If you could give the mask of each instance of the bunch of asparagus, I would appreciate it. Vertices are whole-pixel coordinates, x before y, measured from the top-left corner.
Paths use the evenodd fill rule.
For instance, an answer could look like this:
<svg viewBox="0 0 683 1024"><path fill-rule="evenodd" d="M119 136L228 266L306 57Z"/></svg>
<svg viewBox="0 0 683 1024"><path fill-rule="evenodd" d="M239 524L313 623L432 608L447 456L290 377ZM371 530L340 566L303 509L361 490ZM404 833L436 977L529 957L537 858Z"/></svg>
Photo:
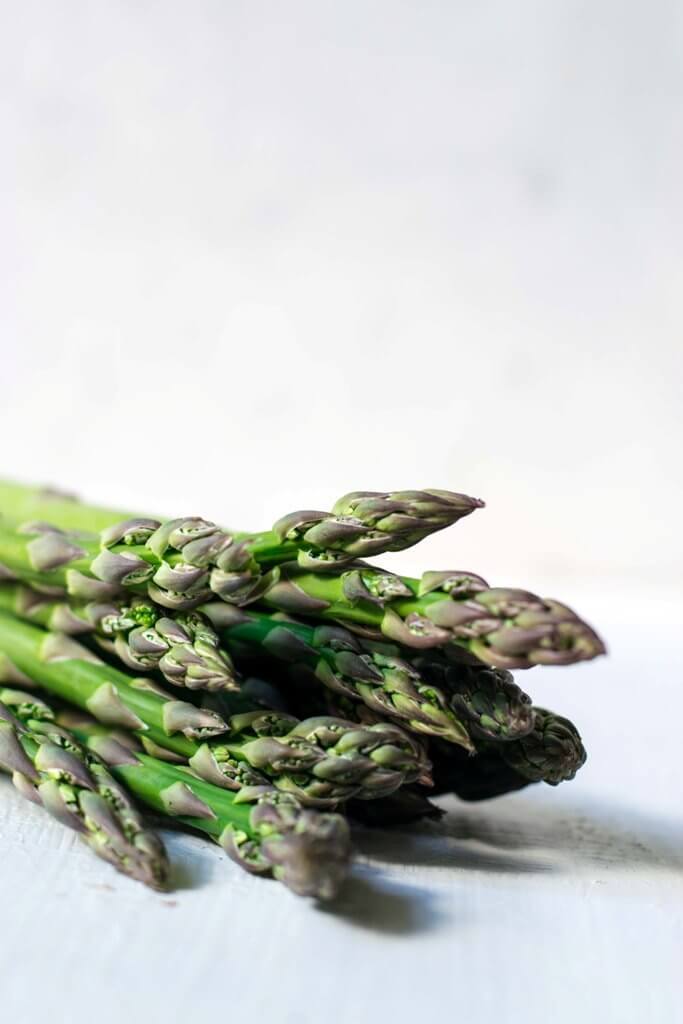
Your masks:
<svg viewBox="0 0 683 1024"><path fill-rule="evenodd" d="M522 590L494 587L470 571L427 572L417 580L368 565L364 558L409 547L482 507L480 500L447 491L357 492L342 497L330 512L302 511L283 517L266 533L231 532L197 516L171 520L89 506L56 491L0 482L0 764L22 793L81 834L90 847L120 870L157 888L168 884L165 848L138 808L213 838L247 871L274 876L298 894L325 900L335 895L351 860L349 820L384 826L440 814L428 796L451 792L468 801L494 797L542 780L552 785L573 778L586 756L578 731L569 720L536 706L514 681L510 670L542 665L569 665L605 653L597 633L564 604Z"/></svg>

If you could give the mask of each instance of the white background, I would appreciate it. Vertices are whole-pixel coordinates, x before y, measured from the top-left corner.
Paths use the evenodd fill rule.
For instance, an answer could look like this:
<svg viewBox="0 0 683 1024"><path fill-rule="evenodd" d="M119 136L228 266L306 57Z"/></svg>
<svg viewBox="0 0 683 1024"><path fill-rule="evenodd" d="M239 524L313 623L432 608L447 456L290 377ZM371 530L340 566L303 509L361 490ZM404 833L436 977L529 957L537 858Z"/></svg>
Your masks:
<svg viewBox="0 0 683 1024"><path fill-rule="evenodd" d="M652 802L648 760L631 751L646 713L636 699L649 686L678 744L672 668L661 656L679 625L677 605L682 567L680 462L683 295L683 13L675 2L385 2L44 2L0 3L0 303L2 475L58 483L94 500L180 514L204 514L241 528L261 528L295 507L326 508L347 489L438 486L485 497L488 509L387 563L413 571L438 567L474 569L496 583L526 586L571 601L607 633L615 657L562 678L535 673L533 691L578 717L594 756L573 793L588 792L609 817L609 798L643 808ZM657 1011L648 994L674 992L672 944L640 979L615 955L602 1011L620 1022ZM503 898L498 932L487 914L474 915L460 932L451 921L433 941L456 962L475 927L483 947L522 928L523 910ZM577 926L583 949L597 928L605 951L629 928L605 910L604 897ZM672 761L659 761L657 798L665 813L680 812L680 778ZM341 964L348 1024L363 1018ZM527 1005L510 978L507 1009L515 1021ZM548 959L534 984L552 988L562 968ZM638 889L629 873L616 906L632 908ZM534 792L534 812L574 798ZM673 935L675 910L663 911L652 933ZM530 901L558 890L525 876ZM230 963L230 902L226 896L224 966ZM420 936L399 937L419 964ZM296 920L299 942L313 942L306 917ZM71 839L48 829L51 844L72 851ZM566 1013L587 1010L576 991ZM615 1009L621 982L632 998ZM104 910L96 905L87 927L97 927ZM293 1001L290 1020L309 1020ZM619 729L606 726L619 702ZM628 756L627 780L614 766ZM64 892L79 889L78 870Z"/></svg>

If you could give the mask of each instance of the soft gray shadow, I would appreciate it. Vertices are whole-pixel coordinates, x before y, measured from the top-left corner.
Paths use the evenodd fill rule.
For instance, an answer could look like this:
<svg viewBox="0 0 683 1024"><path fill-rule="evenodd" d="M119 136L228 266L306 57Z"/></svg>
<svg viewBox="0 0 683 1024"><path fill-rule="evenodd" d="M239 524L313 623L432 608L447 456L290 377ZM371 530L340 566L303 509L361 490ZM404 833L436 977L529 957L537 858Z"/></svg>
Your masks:
<svg viewBox="0 0 683 1024"><path fill-rule="evenodd" d="M438 822L428 821L385 830L358 828L354 833L360 853L382 862L485 871L506 874L528 874L570 870L572 865L588 867L606 866L641 867L657 870L683 871L683 824L606 801L587 800L581 805L557 805L520 794L511 794L504 799L472 804L461 803L452 798L443 798L438 801L446 813Z"/></svg>
<svg viewBox="0 0 683 1024"><path fill-rule="evenodd" d="M683 870L683 822L651 814L614 802L588 799L580 805L576 803L555 805L518 794L507 798L506 802L493 801L489 804L475 806L444 802L447 813L435 827L443 836L461 842L477 842L495 850L511 851L532 850L561 855L567 861L591 866L606 865L678 871Z"/></svg>
<svg viewBox="0 0 683 1024"><path fill-rule="evenodd" d="M361 827L354 828L354 840L360 853L372 859L386 863L418 866L482 871L500 874L527 874L548 873L555 870L555 866L540 859L511 854L494 849L476 848L464 840L475 836L450 836L445 818L439 823L426 823L383 830L377 830Z"/></svg>
<svg viewBox="0 0 683 1024"><path fill-rule="evenodd" d="M431 931L452 923L435 893L418 886L414 886L381 876L380 871L372 868L362 868L356 867L339 894L334 900L318 906L320 912L333 915L344 920L353 926L386 935L406 936Z"/></svg>
<svg viewBox="0 0 683 1024"><path fill-rule="evenodd" d="M469 842L476 836L456 835L446 814L437 821L423 821L383 828L376 828L358 824L353 826L353 837L358 853L375 861L392 864L403 864L425 867L441 867L493 872L497 874L531 874L548 873L557 869L551 861L529 856L519 855L495 848L494 844Z"/></svg>

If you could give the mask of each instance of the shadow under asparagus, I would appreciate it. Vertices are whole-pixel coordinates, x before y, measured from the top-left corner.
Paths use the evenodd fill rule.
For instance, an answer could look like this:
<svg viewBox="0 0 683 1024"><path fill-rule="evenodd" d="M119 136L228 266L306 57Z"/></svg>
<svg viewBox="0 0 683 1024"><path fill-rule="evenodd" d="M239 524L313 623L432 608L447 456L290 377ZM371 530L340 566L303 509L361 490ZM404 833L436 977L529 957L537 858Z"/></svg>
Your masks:
<svg viewBox="0 0 683 1024"><path fill-rule="evenodd" d="M646 814L636 809L597 799L558 806L517 792L494 804L463 804L450 797L438 797L438 805L447 813L438 821L425 820L411 825L379 830L364 828L354 830L354 839L359 852L375 861L447 868L464 868L509 874L517 873L561 871L564 865L584 870L604 866L677 872L683 871L683 825L679 822Z"/></svg>

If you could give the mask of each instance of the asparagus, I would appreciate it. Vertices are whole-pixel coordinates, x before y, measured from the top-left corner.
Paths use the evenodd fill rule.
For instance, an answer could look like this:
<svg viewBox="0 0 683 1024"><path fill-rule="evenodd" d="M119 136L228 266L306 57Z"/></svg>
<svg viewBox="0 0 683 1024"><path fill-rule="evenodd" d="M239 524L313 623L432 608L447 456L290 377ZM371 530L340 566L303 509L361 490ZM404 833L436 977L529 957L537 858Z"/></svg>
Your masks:
<svg viewBox="0 0 683 1024"><path fill-rule="evenodd" d="M196 778L186 770L140 752L134 752L98 725L69 718L70 727L74 734L105 761L119 780L144 803L156 811L210 836L244 869L257 874L271 874L299 895L328 900L335 895L347 871L350 855L350 837L347 823L341 815L302 807L294 796L265 786L251 786L234 793Z"/></svg>
<svg viewBox="0 0 683 1024"><path fill-rule="evenodd" d="M200 689L211 691L237 688L237 683L233 666L226 652L221 650L217 636L208 619L197 612L166 614L150 601L135 597L127 599L111 598L106 601L71 601L43 594L23 584L5 583L0 586L0 607L25 620L37 623L49 629L75 636L92 633L106 650L115 654L127 667L137 671L159 670L170 683L193 690Z"/></svg>
<svg viewBox="0 0 683 1024"><path fill-rule="evenodd" d="M195 774L230 789L262 784L268 779L280 790L291 792L313 806L328 806L351 796L369 800L392 792L405 782L426 776L427 768L421 748L396 726L385 722L366 727L327 716L300 721L272 711L233 715L227 723L214 711L176 700L146 679L133 679L103 662L70 638L44 631L0 612L0 651L10 665L0 666L0 680L15 682L17 670L51 692L90 713L105 723L125 726L138 734L148 754L190 765ZM220 739L198 742L220 734Z"/></svg>
<svg viewBox="0 0 683 1024"><path fill-rule="evenodd" d="M256 611L238 609L221 602L213 602L201 608L216 628L224 645L237 656L261 651L296 666L307 666L324 686L355 701L362 701L375 712L388 715L417 732L441 736L468 749L473 749L467 729L438 687L425 684L418 671L400 657L396 646L360 640L348 631L336 625L310 625Z"/></svg>
<svg viewBox="0 0 683 1024"><path fill-rule="evenodd" d="M28 799L41 805L60 822L75 830L92 850L123 873L156 889L166 888L168 865L164 848L158 837L146 828L142 818L132 804L125 789L116 782L100 759L75 741L69 733L53 724L44 707L41 719L20 720L0 701L0 768L11 774L16 788ZM16 709L23 703L17 700Z"/></svg>
<svg viewBox="0 0 683 1024"><path fill-rule="evenodd" d="M107 599L126 586L145 593L164 608L192 609L214 595L231 604L240 605L261 599L268 605L287 612L343 621L347 626L374 638L386 638L410 647L427 648L447 644L464 650L486 664L502 668L528 668L535 664L566 665L604 654L604 645L595 632L564 604L520 590L490 587L480 576L462 572L427 572L418 580L401 577L361 564L341 572L314 574L284 564L263 573L242 544L204 520L176 520L161 526L155 521L138 519L121 522L103 532L100 539L63 533L42 524L24 524L23 533L0 527L0 559L6 575L89 599Z"/></svg>
<svg viewBox="0 0 683 1024"><path fill-rule="evenodd" d="M463 664L455 665L438 656L438 652L428 652L423 656L413 659L413 664L427 680L438 686L450 702L451 706L467 724L468 729L475 740L510 740L517 739L531 732L534 726L534 714L530 697L515 684L512 674L506 670Z"/></svg>
<svg viewBox="0 0 683 1024"><path fill-rule="evenodd" d="M319 807L330 806L354 796L358 799L373 800L391 793L407 781L428 777L428 764L421 749L401 730L386 722L363 726L333 716L316 716L301 720L269 712L255 711L229 717L231 733L202 746L188 762L195 773L212 782L232 788L268 781L282 791L294 794L302 803ZM256 772L264 773L267 779L254 777ZM279 724L275 729L271 724L272 718Z"/></svg>
<svg viewBox="0 0 683 1024"><path fill-rule="evenodd" d="M39 721L54 721L55 717L53 709L42 699L35 694L14 688L0 687L0 701L5 707L10 712L23 722L30 720Z"/></svg>
<svg viewBox="0 0 683 1024"><path fill-rule="evenodd" d="M463 756L459 750L436 742L431 745L430 753L433 760L434 793L455 792L461 799L470 800L487 799L520 789L531 783L542 782L555 786L561 782L573 779L586 760L586 752L577 729L569 720L544 709L534 707L534 730L526 736L509 742L497 743L483 742L474 757Z"/></svg>
<svg viewBox="0 0 683 1024"><path fill-rule="evenodd" d="M196 752L198 742L227 731L228 725L217 713L171 697L158 685L145 677L135 678L105 663L95 654L71 638L58 633L49 632L0 611L0 682L22 686L37 685L59 698L82 708L103 722L140 732L147 749L155 753L161 748L184 759Z"/></svg>
<svg viewBox="0 0 683 1024"><path fill-rule="evenodd" d="M439 688L444 700L461 715L474 742L467 750L470 754L481 748L481 740L509 741L529 734L534 727L534 711L531 704L531 698L516 685L507 671L468 667L465 673L461 665L455 680L440 681ZM304 676L304 669L296 666L294 682L299 684L292 695L295 713L299 713L302 707L314 707L321 713L336 715L364 723L373 723L383 716L366 705L359 705L342 694L317 688L309 673ZM422 668L423 678L429 678Z"/></svg>
<svg viewBox="0 0 683 1024"><path fill-rule="evenodd" d="M450 649L461 649L487 665L502 668L528 668L536 664L566 665L598 656L606 651L601 640L572 610L552 599L542 599L527 591L504 588L490 588L483 578L467 572L427 572L420 580L397 576L363 564L339 574L311 574L289 566L275 567L260 599L271 607L290 613L340 621L369 638L384 638L409 647L424 649L447 644Z"/></svg>
<svg viewBox="0 0 683 1024"><path fill-rule="evenodd" d="M91 840L110 850L112 833L98 820L90 827L82 802L112 794L72 792L81 782L72 759L99 784L105 771L93 752L106 758L113 774L153 808L209 834L250 870L274 874L299 893L323 897L333 894L349 860L348 827L337 815L315 811L345 801L350 814L368 823L403 822L438 813L415 783L430 783L431 766L421 743L395 724L426 735L434 763L434 792L454 791L464 799L484 799L543 780L552 785L573 777L587 758L578 732L568 720L533 705L507 670L543 664L564 665L596 657L605 649L596 633L564 604L520 590L492 587L470 572L428 572L418 580L377 569L359 560L409 546L471 513L482 502L447 492L351 492L326 512L292 512L264 533L231 532L197 516L170 520L88 507L68 497L0 481L0 675L0 750L23 792L36 799L36 784L69 791ZM238 684L222 645L233 655L271 671L274 663L285 662L293 683L274 692L276 709L245 703L245 695L226 692ZM148 678L131 678L64 634L84 635L135 671L159 669L168 681L203 692L204 707L176 700ZM25 689L35 684L96 716L97 722L63 711L57 725L49 704ZM39 769L63 774L42 780ZM21 755L22 771L11 765Z"/></svg>
<svg viewBox="0 0 683 1024"><path fill-rule="evenodd" d="M198 518L165 522L145 515L83 505L71 496L47 489L0 481L0 508L8 519L16 522L42 520L62 529L95 532L105 531L118 521L128 519L157 524L159 544L176 548L175 540L179 539L187 561L194 562L185 545L201 552L201 564L210 564L206 559L217 555L216 568L258 576L258 564L276 564L295 559L306 569L323 569L384 552L402 550L415 544L425 537L456 522L484 504L481 500L463 494L442 490L378 492L360 491L346 494L336 502L331 513L316 511L297 511L279 519L270 532L254 533L224 531ZM183 538L182 523L205 524L207 532Z"/></svg>
<svg viewBox="0 0 683 1024"><path fill-rule="evenodd" d="M292 742L297 749L302 749L301 738L306 743L314 742L321 749L338 758L347 758L347 768L329 763L329 770L339 784L343 773L362 775L365 771L362 760L354 767L357 756L364 749L377 765L383 764L403 773L402 785L416 781L431 786L431 767L425 746L420 740L384 717L370 712L366 718L326 708L319 702L309 701L301 705L301 719L285 709L278 688L262 679L251 677L246 679L240 692L208 695L203 699L203 706L216 710L235 731L254 732L257 736L273 736L280 742ZM384 799L380 790L386 787L387 795L397 790L388 774L384 784L374 771L366 779L355 799ZM220 747L224 739L213 741L213 747ZM347 706L354 708L358 706L347 701Z"/></svg>
<svg viewBox="0 0 683 1024"><path fill-rule="evenodd" d="M427 536L450 525L484 505L482 501L463 494L440 490L423 491L371 492L352 492L339 499L333 507L332 514L321 512L295 512L275 522L273 530L282 542L291 541L297 545L297 559L300 567L314 570L390 551L398 551L414 545Z"/></svg>
<svg viewBox="0 0 683 1024"><path fill-rule="evenodd" d="M587 756L579 732L570 720L545 709L536 707L534 729L530 734L501 748L503 758L517 773L533 782L542 781L554 786L561 782L573 779L586 760Z"/></svg>

